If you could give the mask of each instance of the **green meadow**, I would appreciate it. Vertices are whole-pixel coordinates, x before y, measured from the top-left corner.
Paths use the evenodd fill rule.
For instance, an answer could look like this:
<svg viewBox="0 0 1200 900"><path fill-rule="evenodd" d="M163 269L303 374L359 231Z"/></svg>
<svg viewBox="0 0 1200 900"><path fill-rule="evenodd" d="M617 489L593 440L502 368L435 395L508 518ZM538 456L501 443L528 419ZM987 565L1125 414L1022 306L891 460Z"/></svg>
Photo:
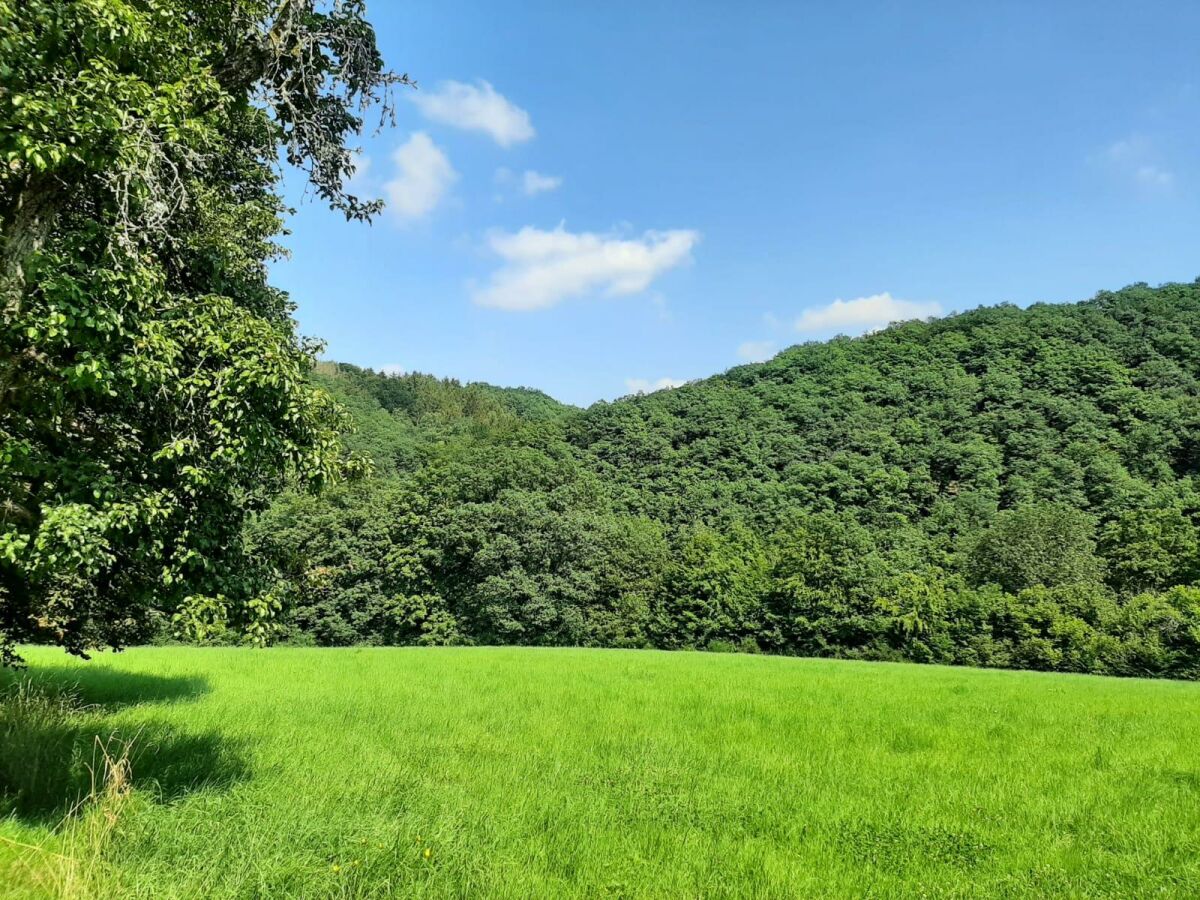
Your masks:
<svg viewBox="0 0 1200 900"><path fill-rule="evenodd" d="M244 649L145 648L77 663L57 651L29 649L26 674L7 673L0 741L0 785L7 793L0 829L0 883L6 896L219 897L741 897L852 896L900 897L1195 896L1200 892L1200 688L1196 683L717 654L555 649ZM127 747L126 789L93 788L88 768ZM67 697L55 708L31 708L29 678L40 695ZM71 799L93 794L65 821Z"/></svg>

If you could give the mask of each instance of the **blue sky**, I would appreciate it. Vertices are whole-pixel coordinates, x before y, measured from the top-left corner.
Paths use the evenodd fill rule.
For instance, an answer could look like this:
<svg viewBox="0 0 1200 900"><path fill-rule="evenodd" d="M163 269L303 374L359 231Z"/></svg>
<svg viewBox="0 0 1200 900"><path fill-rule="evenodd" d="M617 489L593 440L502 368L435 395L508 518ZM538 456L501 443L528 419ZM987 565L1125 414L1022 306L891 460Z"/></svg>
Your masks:
<svg viewBox="0 0 1200 900"><path fill-rule="evenodd" d="M273 280L293 294L302 331L326 339L329 359L539 389L578 405L709 375L801 341L876 328L891 318L909 318L1000 302L1070 301L1137 281L1191 280L1200 274L1200 60L1191 37L1200 32L1200 3L725 3L375 2L369 9L388 62L419 80L420 90L401 95L397 126L365 140L358 185L391 204L374 226L350 224L314 203L299 204L287 243L294 256L274 267Z"/></svg>

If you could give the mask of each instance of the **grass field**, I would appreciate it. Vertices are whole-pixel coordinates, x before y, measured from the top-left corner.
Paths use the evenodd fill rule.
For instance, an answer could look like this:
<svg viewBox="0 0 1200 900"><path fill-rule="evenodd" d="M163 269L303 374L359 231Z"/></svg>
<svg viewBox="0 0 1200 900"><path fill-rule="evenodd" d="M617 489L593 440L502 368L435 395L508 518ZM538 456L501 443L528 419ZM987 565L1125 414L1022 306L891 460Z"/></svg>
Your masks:
<svg viewBox="0 0 1200 900"><path fill-rule="evenodd" d="M0 824L0 889L15 897L48 890L124 897L581 896L744 897L829 896L1200 896L1200 684L709 654L531 649L137 649L81 665L54 651L29 651L32 677L58 684L77 682L82 700L99 706L70 728L45 722L38 785ZM46 798L71 793L96 738L115 732L134 739L132 791L102 824L101 838L81 843L78 829L55 829L62 812ZM85 888L55 881L46 872L87 851ZM22 736L0 730L10 780Z"/></svg>

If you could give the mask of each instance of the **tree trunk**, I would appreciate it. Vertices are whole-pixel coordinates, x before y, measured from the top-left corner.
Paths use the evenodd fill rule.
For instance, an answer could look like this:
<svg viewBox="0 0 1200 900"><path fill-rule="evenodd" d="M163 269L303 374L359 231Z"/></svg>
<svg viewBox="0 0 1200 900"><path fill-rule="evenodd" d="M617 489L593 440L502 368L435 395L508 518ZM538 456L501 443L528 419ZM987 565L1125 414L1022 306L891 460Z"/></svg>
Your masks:
<svg viewBox="0 0 1200 900"><path fill-rule="evenodd" d="M16 191L11 202L0 217L0 304L7 325L20 313L25 286L25 266L30 256L40 250L44 245L52 225L56 210L61 201L62 190L57 180L45 175L32 175L26 179L24 185Z"/></svg>

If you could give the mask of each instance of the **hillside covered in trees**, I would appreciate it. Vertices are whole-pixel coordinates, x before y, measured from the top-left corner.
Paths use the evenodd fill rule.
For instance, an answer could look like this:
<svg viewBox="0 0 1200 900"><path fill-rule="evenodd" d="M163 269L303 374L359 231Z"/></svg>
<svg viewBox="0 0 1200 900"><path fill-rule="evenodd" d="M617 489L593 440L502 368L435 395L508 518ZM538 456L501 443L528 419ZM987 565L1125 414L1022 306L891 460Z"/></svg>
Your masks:
<svg viewBox="0 0 1200 900"><path fill-rule="evenodd" d="M375 459L374 475L319 495L285 494L245 534L249 551L281 573L289 600L285 639L324 645L486 643L721 649L1141 675L1200 677L1200 283L1132 287L1073 305L983 308L939 320L899 324L867 337L799 345L772 359L679 388L577 410L533 390L459 384L422 375L392 376L325 363L313 377L350 410L359 428L350 445Z"/></svg>

